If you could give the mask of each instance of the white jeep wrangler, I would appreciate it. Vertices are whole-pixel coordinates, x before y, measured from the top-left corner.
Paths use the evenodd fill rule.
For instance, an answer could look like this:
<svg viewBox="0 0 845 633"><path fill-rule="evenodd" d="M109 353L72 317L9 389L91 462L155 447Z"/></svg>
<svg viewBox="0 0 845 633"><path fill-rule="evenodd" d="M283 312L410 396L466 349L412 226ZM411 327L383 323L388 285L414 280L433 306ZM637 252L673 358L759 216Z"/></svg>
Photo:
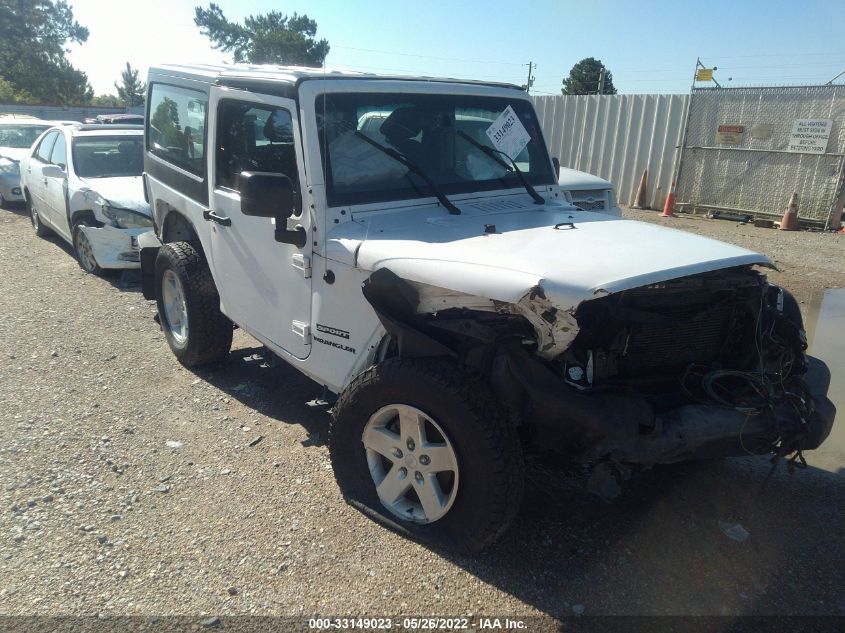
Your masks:
<svg viewBox="0 0 845 633"><path fill-rule="evenodd" d="M797 459L828 437L836 410L827 398L829 370L807 355L801 317L792 295L768 283L758 268L772 265L763 255L694 235L578 209L565 200L529 97L515 86L452 80L395 78L265 66L164 66L151 69L148 82L145 166L146 192L154 211L155 231L140 239L144 295L157 301L161 326L176 357L188 367L225 359L236 323L277 355L337 395L328 442L337 482L348 501L405 533L479 550L501 535L517 512L523 489L523 451L536 448L591 466L590 489L612 497L630 470L699 457L772 453Z"/></svg>

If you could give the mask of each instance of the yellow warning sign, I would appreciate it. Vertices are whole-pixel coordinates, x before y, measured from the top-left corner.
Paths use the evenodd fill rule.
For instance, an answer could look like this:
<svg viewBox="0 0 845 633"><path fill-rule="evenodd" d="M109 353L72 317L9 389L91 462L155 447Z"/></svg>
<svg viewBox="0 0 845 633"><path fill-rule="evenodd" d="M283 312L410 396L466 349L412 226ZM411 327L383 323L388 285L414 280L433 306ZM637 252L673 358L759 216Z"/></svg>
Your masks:
<svg viewBox="0 0 845 633"><path fill-rule="evenodd" d="M705 68L699 68L696 72L696 81L700 81L704 82L713 80L713 69Z"/></svg>

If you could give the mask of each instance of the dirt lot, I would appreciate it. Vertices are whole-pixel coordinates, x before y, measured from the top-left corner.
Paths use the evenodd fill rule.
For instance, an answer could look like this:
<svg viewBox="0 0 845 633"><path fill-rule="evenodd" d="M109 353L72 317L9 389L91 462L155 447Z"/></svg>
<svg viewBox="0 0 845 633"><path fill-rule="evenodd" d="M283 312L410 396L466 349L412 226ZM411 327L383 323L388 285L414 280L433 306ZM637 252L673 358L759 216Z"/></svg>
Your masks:
<svg viewBox="0 0 845 633"><path fill-rule="evenodd" d="M230 361L215 369L191 372L177 364L153 320L154 306L142 298L132 274L104 279L84 275L59 239L38 240L21 209L0 211L0 423L4 432L0 453L0 614L181 614L199 617L232 614L506 615L639 614L845 614L845 561L842 538L845 521L845 476L814 468L791 475L779 470L762 496L758 492L769 467L765 459L731 460L657 469L632 479L620 501L605 504L583 491L581 482L532 467L525 504L513 529L495 549L473 559L432 551L381 528L343 502L334 483L325 444L328 417L324 406L312 406L321 389L289 368L265 366L253 341L238 331ZM823 287L845 286L845 236L781 232L700 219L659 220L653 211L635 215L766 251L784 271L771 277L793 289L806 306ZM739 522L749 535L743 542L731 539L722 529Z"/></svg>

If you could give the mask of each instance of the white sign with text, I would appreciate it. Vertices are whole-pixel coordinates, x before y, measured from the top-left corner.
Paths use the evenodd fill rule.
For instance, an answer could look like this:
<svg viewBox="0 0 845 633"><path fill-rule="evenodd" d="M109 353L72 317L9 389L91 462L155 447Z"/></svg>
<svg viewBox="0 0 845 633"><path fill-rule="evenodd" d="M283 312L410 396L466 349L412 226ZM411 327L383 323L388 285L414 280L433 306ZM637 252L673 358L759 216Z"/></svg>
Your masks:
<svg viewBox="0 0 845 633"><path fill-rule="evenodd" d="M833 120L816 120L800 119L794 120L787 148L788 151L793 152L820 154L825 154L832 128Z"/></svg>
<svg viewBox="0 0 845 633"><path fill-rule="evenodd" d="M505 154L513 160L519 155L530 141L530 136L511 106L508 106L490 126L486 131L495 148Z"/></svg>

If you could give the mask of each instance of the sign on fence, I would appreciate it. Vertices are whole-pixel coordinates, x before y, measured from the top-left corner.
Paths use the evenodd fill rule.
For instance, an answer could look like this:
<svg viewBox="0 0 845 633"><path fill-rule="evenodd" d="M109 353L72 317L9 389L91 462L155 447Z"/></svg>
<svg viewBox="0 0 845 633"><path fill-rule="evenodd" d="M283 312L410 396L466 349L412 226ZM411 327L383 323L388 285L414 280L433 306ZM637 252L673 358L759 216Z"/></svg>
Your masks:
<svg viewBox="0 0 845 633"><path fill-rule="evenodd" d="M719 125L717 131L715 140L717 145L741 145L745 127L740 125Z"/></svg>
<svg viewBox="0 0 845 633"><path fill-rule="evenodd" d="M791 133L788 144L788 151L793 152L817 154L825 154L833 124L833 120L798 119L793 122Z"/></svg>

